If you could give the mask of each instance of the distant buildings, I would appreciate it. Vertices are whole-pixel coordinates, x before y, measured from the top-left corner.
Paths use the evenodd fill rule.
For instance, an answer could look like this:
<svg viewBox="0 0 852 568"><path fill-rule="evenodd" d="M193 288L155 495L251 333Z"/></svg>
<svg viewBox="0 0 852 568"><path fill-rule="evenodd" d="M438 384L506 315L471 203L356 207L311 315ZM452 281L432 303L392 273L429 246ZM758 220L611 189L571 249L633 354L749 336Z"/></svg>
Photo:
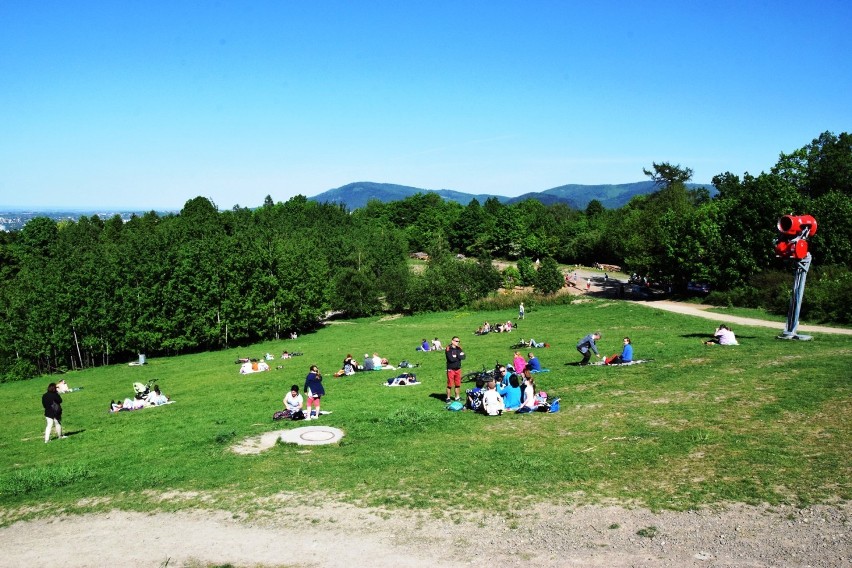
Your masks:
<svg viewBox="0 0 852 568"><path fill-rule="evenodd" d="M97 216L102 220L107 220L119 215L125 223L134 215L142 215L146 212L138 211L98 211L93 210L89 211L0 211L0 231L5 232L17 231L23 228L27 222L34 218L41 217L47 217L57 222L64 220L68 221L75 222L84 216L89 217ZM157 212L163 215L171 212Z"/></svg>

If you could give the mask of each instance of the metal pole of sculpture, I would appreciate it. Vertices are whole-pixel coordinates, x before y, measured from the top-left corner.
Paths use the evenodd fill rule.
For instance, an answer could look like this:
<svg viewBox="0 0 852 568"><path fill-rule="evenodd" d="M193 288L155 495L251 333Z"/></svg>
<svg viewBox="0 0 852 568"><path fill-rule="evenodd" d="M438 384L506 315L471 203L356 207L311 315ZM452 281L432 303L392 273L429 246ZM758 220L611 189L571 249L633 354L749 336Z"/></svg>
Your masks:
<svg viewBox="0 0 852 568"><path fill-rule="evenodd" d="M777 338L782 339L811 340L811 336L798 334L797 330L807 274L811 263L812 257L808 250L808 238L816 233L818 223L811 215L803 215L797 216L787 215L778 220L779 239L775 247L776 257L796 260L796 266L793 286L788 313L786 328Z"/></svg>

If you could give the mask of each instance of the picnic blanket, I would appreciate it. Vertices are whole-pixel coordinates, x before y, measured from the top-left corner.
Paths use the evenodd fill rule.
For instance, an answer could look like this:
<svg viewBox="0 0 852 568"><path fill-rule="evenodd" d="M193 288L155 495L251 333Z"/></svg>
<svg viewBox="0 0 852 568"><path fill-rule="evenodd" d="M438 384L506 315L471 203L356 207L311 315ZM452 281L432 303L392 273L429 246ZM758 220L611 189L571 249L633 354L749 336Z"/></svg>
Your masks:
<svg viewBox="0 0 852 568"><path fill-rule="evenodd" d="M606 363L602 362L597 362L590 364L597 366L610 366L608 367L627 366L640 364L652 361L652 359L641 359L635 360L629 362L613 364L606 365Z"/></svg>
<svg viewBox="0 0 852 568"><path fill-rule="evenodd" d="M129 412L159 407L171 404L175 402L175 400L170 400L162 404L156 405L147 405L138 407L130 408L123 408L116 410L109 410L109 413Z"/></svg>

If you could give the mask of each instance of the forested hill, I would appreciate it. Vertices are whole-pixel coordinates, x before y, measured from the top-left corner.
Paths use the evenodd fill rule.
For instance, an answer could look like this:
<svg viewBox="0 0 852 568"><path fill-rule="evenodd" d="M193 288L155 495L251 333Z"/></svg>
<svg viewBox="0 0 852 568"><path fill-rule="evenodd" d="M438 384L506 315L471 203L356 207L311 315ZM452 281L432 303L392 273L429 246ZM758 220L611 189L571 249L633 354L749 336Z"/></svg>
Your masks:
<svg viewBox="0 0 852 568"><path fill-rule="evenodd" d="M434 193L446 200L466 205L475 198L481 204L491 197L504 204L512 204L535 198L546 206L562 202L575 209L582 210L593 200L598 200L607 209L617 209L628 203L634 196L652 193L660 188L652 180L633 183L592 185L569 184L538 192L530 192L517 197L510 197L488 194L472 194L446 189L432 190L394 184L370 182L355 182L330 190L309 198L313 202L341 204L350 210L362 208L372 199L385 203L402 200L419 193ZM706 187L713 196L717 191L711 186L700 184L686 184L691 189Z"/></svg>

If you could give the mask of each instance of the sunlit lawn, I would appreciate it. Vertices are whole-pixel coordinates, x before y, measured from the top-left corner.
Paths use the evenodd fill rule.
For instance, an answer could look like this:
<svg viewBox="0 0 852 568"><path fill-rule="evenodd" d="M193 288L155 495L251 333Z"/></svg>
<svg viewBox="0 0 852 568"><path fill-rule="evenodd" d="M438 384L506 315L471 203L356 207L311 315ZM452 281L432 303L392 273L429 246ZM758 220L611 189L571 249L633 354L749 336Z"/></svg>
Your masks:
<svg viewBox="0 0 852 568"><path fill-rule="evenodd" d="M338 322L293 341L268 342L247 348L169 358L150 358L146 367L113 366L66 374L68 384L85 388L64 396L64 426L70 438L44 444L40 397L51 377L1 385L0 495L9 519L46 510L84 510L101 507L140 509L201 505L243 510L271 507L273 494L314 490L357 503L442 511L446 507L506 509L522 498L572 503L612 501L678 509L725 501L805 504L850 498L850 360L852 337L817 334L812 342L779 341L775 329L737 327L740 347L705 347L700 340L713 332L713 322L630 304L596 300L572 305L527 308L527 318L513 334L472 335L482 321L504 321L517 316L516 307L502 311L458 312ZM414 352L421 339L438 336L446 344L455 333L463 339L466 372L511 360L511 345L521 338L550 342L551 348L535 350L550 372L537 375L538 389L563 399L560 413L485 417L468 412L452 413L444 410L444 361L441 354ZM270 430L305 426L304 422L271 422L290 384L302 385L310 363L319 364L328 393L322 408L332 412L313 423L341 428L346 436L338 445L306 447L281 444L259 455L241 456L228 450L235 442ZM388 389L383 384L393 371L367 372L344 378L331 377L349 352L358 360L375 350L395 364L404 359L423 364L415 370L423 385ZM613 354L626 334L633 339L636 356L652 362L626 367L579 367L565 364L581 358L573 347L581 336L600 328L602 351ZM132 396L132 382L155 380L176 403L160 408L108 414L109 400ZM279 355L283 349L304 352L304 356L274 362L271 372L240 376L235 360L241 356ZM184 497L160 502L164 492Z"/></svg>

